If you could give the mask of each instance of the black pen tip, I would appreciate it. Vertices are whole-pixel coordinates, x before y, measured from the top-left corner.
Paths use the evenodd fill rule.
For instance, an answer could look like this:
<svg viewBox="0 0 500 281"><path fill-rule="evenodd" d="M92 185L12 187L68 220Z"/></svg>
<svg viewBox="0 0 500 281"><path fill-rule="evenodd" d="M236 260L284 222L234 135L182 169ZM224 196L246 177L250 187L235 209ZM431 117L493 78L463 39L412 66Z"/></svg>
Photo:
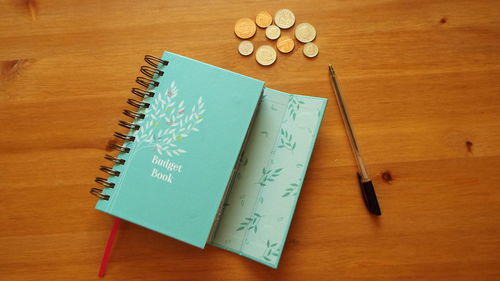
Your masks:
<svg viewBox="0 0 500 281"><path fill-rule="evenodd" d="M378 207L377 209L371 211L373 215L380 216L382 215L381 211Z"/></svg>
<svg viewBox="0 0 500 281"><path fill-rule="evenodd" d="M358 173L357 175L364 201L369 212L377 216L381 216L381 212L373 184L371 180L364 182L363 181L361 175Z"/></svg>

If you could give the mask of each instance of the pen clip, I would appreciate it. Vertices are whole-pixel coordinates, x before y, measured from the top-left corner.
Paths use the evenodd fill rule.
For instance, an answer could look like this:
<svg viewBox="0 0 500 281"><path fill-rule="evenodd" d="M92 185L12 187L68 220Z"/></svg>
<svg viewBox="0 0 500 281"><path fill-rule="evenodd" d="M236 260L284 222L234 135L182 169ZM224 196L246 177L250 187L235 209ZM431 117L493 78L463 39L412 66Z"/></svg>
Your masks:
<svg viewBox="0 0 500 281"><path fill-rule="evenodd" d="M357 172L358 182L359 182L364 201L369 211L373 214L379 216L381 215L381 212L377 198L372 181L370 180L363 182L361 175Z"/></svg>

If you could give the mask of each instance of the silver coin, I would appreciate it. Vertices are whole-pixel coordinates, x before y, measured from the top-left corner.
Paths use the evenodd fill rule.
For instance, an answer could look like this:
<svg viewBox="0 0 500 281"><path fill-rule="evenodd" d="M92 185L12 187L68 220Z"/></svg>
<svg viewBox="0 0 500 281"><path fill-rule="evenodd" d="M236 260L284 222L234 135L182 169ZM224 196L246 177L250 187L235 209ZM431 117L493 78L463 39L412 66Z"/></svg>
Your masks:
<svg viewBox="0 0 500 281"><path fill-rule="evenodd" d="M266 37L271 40L274 40L280 37L281 32L279 28L275 25L271 25L266 28L265 33Z"/></svg>
<svg viewBox="0 0 500 281"><path fill-rule="evenodd" d="M295 36L297 40L303 43L307 43L312 41L314 40L316 36L316 32L315 27L308 23L301 23L295 27Z"/></svg>
<svg viewBox="0 0 500 281"><path fill-rule="evenodd" d="M245 40L239 44L238 49L239 53L244 56L247 56L253 53L254 49L254 47L251 41Z"/></svg>
<svg viewBox="0 0 500 281"><path fill-rule="evenodd" d="M317 56L319 52L319 49L316 44L312 43L306 43L303 48L303 54L307 57L312 58Z"/></svg>
<svg viewBox="0 0 500 281"><path fill-rule="evenodd" d="M294 13L287 9L282 9L277 11L275 15L274 20L277 26L283 29L287 29L291 27L295 22L295 18Z"/></svg>
<svg viewBox="0 0 500 281"><path fill-rule="evenodd" d="M268 45L264 45L259 47L256 51L256 61L260 64L264 66L267 66L272 64L276 61L277 55L277 54L273 47L272 47Z"/></svg>

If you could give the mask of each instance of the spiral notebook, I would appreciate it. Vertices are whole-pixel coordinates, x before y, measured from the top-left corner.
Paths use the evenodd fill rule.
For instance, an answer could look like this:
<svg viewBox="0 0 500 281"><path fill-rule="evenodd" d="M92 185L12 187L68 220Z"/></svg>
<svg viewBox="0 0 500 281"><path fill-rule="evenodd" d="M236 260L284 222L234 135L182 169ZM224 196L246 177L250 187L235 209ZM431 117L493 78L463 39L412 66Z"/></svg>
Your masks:
<svg viewBox="0 0 500 281"><path fill-rule="evenodd" d="M274 267L278 264L327 99L286 94L264 87L264 82L165 51L161 59L151 56L144 57L148 65L140 68L145 77L138 77L136 81L141 87L131 91L141 99L128 99L131 108L123 111L131 120L118 122L128 133L116 132L115 136L122 140L122 145L112 145L118 152L117 156L106 155L113 165L100 167L108 176L95 178L102 188L92 188L91 193L99 198L96 209L201 248L209 243Z"/></svg>
<svg viewBox="0 0 500 281"><path fill-rule="evenodd" d="M151 57L147 57L151 65L141 68L147 78L139 77L137 81L144 89L136 88L135 92L145 96L142 101L128 100L139 109L135 111L127 110L123 113L132 118L132 122L119 123L131 129L127 135L119 133L114 134L125 141L123 146L114 146L121 152L116 159L117 163L112 167L101 167L111 176L107 179L97 179L110 187L103 190L93 190L105 200L98 200L97 209L201 248L204 248L234 170L263 89L264 83L260 81L175 54L166 52L161 60L155 60Z"/></svg>

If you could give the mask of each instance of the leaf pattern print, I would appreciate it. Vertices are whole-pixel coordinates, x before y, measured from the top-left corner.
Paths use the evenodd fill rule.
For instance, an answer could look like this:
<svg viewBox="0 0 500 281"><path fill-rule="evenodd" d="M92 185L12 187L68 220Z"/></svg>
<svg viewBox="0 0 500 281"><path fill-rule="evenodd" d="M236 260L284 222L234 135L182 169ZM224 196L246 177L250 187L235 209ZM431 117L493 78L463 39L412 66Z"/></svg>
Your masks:
<svg viewBox="0 0 500 281"><path fill-rule="evenodd" d="M282 128L280 130L280 138L278 148L285 148L293 152L296 147L296 143L294 140L293 135L286 130Z"/></svg>
<svg viewBox="0 0 500 281"><path fill-rule="evenodd" d="M297 112L299 111L300 107L300 105L304 104L304 101L298 100L296 96L294 95L290 95L290 98L288 104L288 112L290 117L294 120L296 119Z"/></svg>
<svg viewBox="0 0 500 281"><path fill-rule="evenodd" d="M143 112L147 110L148 119L137 120L137 124L141 126L135 134L137 145L152 145L159 154L164 153L170 157L179 155L187 152L179 146L184 138L188 137L191 132L199 132L198 126L204 119L205 105L201 96L198 99L196 104L192 106L191 110L186 110L184 100L177 102L178 90L173 80L170 86L164 93L159 93L153 98L148 109L143 109Z"/></svg>
<svg viewBox="0 0 500 281"><path fill-rule="evenodd" d="M281 249L277 248L278 244L277 242L275 243L271 243L270 240L267 240L266 247L262 256L265 261L271 262L273 257L278 257Z"/></svg>
<svg viewBox="0 0 500 281"><path fill-rule="evenodd" d="M258 182L259 185L263 187L267 185L268 182L273 182L280 174L283 169L283 168L265 170L267 169L263 168L262 170L262 174Z"/></svg>
<svg viewBox="0 0 500 281"><path fill-rule="evenodd" d="M297 196L298 194L298 189L299 185L295 183L290 184L291 187L287 188L282 196L283 197L287 197L291 195L293 196Z"/></svg>
<svg viewBox="0 0 500 281"><path fill-rule="evenodd" d="M262 217L259 213L252 213L254 214L250 217L246 217L240 224L236 231L240 231L245 229L246 228L249 230L253 230L255 234L256 232L257 234L258 226L259 222Z"/></svg>

